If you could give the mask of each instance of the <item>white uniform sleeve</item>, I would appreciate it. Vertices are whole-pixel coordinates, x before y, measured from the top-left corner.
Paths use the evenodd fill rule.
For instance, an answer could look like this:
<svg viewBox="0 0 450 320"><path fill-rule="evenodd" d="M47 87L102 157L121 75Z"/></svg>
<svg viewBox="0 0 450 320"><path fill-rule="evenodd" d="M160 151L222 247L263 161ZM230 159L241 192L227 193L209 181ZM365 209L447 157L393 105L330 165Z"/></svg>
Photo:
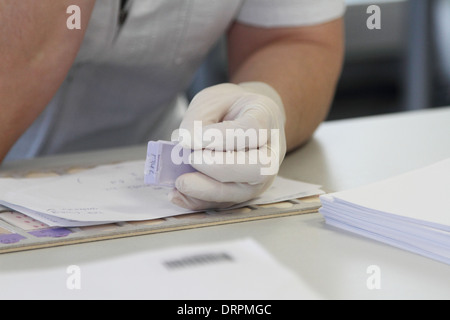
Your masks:
<svg viewBox="0 0 450 320"><path fill-rule="evenodd" d="M345 11L345 0L245 0L237 17L237 21L242 23L260 27L289 27L311 25L327 22L342 17Z"/></svg>

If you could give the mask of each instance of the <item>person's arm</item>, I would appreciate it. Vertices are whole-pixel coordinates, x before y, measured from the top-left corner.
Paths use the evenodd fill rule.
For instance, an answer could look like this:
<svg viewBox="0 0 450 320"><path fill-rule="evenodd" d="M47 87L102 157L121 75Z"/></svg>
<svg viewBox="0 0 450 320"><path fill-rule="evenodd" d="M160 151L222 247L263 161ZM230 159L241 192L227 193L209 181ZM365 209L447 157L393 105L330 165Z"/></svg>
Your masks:
<svg viewBox="0 0 450 320"><path fill-rule="evenodd" d="M304 144L327 115L339 76L343 58L343 41L342 19L313 26L289 28L264 28L248 26L237 22L231 26L228 36L229 60L231 82L203 89L192 99L181 124L179 137L183 147L194 149L190 164L198 171L181 175L175 182L175 187L168 197L174 204L194 210L202 210L210 208L224 208L253 199L268 189L275 179L286 152ZM200 122L204 130L196 130L195 125Z"/></svg>
<svg viewBox="0 0 450 320"><path fill-rule="evenodd" d="M344 49L343 18L323 24L303 27L266 29L235 23L231 28L228 35L228 43L229 69L232 82L237 83L249 81L259 81L267 83L275 89L282 98L286 115L286 123L285 127L287 144L287 149L291 150L305 143L311 136L317 127L325 118L328 112L341 69Z"/></svg>
<svg viewBox="0 0 450 320"><path fill-rule="evenodd" d="M1 0L0 5L0 163L15 142L40 114L54 95L64 80L75 58L80 46L94 5L95 0L19 0ZM69 30L66 23L69 16L66 9L71 5L78 5L81 10L81 30Z"/></svg>

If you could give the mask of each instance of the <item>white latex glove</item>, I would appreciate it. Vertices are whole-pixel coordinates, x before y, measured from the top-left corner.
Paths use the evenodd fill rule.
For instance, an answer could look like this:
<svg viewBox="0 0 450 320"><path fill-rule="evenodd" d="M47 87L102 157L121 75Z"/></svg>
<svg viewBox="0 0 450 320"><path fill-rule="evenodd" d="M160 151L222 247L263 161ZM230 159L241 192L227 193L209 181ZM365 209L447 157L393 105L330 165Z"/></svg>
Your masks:
<svg viewBox="0 0 450 320"><path fill-rule="evenodd" d="M286 151L286 141L284 128L285 114L281 98L273 88L263 82L247 82L239 85L231 84L221 84L204 89L195 96L188 109L177 133L173 138L179 141L183 147L192 149L191 164L198 172L184 174L177 179L169 198L175 205L194 210L200 210L214 208L224 208L253 199L265 191L272 183L284 158ZM241 139L246 135L247 139Z"/></svg>

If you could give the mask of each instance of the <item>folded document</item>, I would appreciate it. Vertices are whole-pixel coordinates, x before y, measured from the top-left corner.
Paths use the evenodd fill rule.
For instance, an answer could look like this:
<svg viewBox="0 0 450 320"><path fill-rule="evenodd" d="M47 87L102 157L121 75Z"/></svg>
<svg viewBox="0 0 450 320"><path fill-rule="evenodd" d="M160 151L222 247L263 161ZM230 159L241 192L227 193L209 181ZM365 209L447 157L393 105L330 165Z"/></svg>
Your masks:
<svg viewBox="0 0 450 320"><path fill-rule="evenodd" d="M169 201L167 195L171 188L144 184L144 161L132 161L110 165L105 165L79 172L55 177L37 178L0 178L0 204L43 222L50 226L74 227L124 221L150 220L193 212L176 206ZM263 204L322 194L320 186L277 177L271 187L259 197L241 205L258 204Z"/></svg>
<svg viewBox="0 0 450 320"><path fill-rule="evenodd" d="M427 167L416 170L376 183L350 190L320 196L323 207L319 210L328 224L407 250L414 252L445 263L450 264L450 158Z"/></svg>

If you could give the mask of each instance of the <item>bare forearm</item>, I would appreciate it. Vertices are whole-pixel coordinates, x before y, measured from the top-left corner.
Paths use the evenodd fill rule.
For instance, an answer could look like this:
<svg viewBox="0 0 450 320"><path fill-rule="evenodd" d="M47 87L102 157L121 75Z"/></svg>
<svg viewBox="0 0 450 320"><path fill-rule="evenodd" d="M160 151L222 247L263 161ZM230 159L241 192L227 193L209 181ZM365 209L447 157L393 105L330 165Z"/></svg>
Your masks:
<svg viewBox="0 0 450 320"><path fill-rule="evenodd" d="M309 41L300 41L296 39L288 38L271 42L250 54L239 64L235 64L236 68L230 70L232 76L231 81L238 83L246 81L262 81L272 86L282 97L287 119L285 130L286 130L287 148L291 150L305 143L311 136L319 124L323 121L327 114L335 91L335 87L341 70L343 51L343 41L335 41L328 43ZM336 23L336 27L341 27L340 23Z"/></svg>
<svg viewBox="0 0 450 320"><path fill-rule="evenodd" d="M51 99L63 81L79 49L94 2L94 0L67 0L62 1L44 0L37 1L31 0L14 1L10 0L5 0L0 3L0 66L0 162L14 143L39 115ZM74 31L66 28L67 7L72 4L79 5L82 13L82 29Z"/></svg>

